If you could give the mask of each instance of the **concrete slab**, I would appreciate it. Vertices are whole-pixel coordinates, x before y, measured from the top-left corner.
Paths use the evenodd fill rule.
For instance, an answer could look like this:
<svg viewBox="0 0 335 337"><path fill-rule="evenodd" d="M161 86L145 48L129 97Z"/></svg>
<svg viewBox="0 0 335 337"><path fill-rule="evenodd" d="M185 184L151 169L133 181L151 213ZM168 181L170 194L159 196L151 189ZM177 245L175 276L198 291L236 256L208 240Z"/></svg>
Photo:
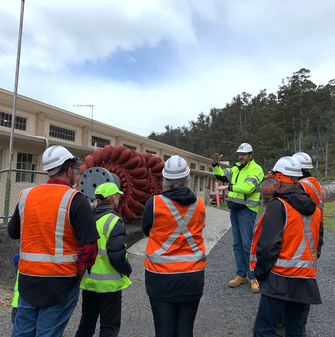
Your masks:
<svg viewBox="0 0 335 337"><path fill-rule="evenodd" d="M229 211L222 210L215 207L206 206L206 212L205 227L203 233L204 238L205 242L205 246L207 254L210 252L215 245L229 229L231 227ZM148 240L148 238L143 238L133 245L128 249L128 253L140 256L144 256L145 251Z"/></svg>

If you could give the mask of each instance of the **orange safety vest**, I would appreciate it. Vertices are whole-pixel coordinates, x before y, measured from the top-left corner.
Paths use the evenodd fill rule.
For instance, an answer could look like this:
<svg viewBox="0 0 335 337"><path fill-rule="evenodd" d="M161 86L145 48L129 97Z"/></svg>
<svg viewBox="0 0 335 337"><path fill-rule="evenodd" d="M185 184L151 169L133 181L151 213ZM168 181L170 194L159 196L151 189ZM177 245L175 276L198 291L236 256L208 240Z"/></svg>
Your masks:
<svg viewBox="0 0 335 337"><path fill-rule="evenodd" d="M205 207L203 202L199 197L194 204L188 205L181 205L174 201L162 195L154 196L153 206L154 212L154 220L147 245L144 262L146 270L158 273L181 273L198 271L204 269L206 265L207 259L202 232L204 227L205 211Z"/></svg>
<svg viewBox="0 0 335 337"><path fill-rule="evenodd" d="M21 247L20 252L19 273L27 275L45 277L77 276L77 251L78 245L74 231L69 222L69 210L72 199L78 191L64 185L44 184L23 190L20 194L18 206L19 208L21 231Z"/></svg>
<svg viewBox="0 0 335 337"><path fill-rule="evenodd" d="M275 198L284 203L286 214L286 222L284 228L280 252L276 262L271 271L276 274L286 277L311 278L316 278L317 262L317 249L319 241L320 211L317 207L313 214L309 216L305 216L301 214L288 203L280 198ZM264 213L257 224L252 243L250 259L250 269L254 270L257 261L256 256L256 246L261 233L264 216ZM273 198L270 202L274 200Z"/></svg>
<svg viewBox="0 0 335 337"><path fill-rule="evenodd" d="M313 177L310 177L299 180L299 182L302 186L305 192L310 195L311 198L315 201L317 206L321 211L321 222L323 226L323 209L325 202L325 195L322 187L320 183Z"/></svg>

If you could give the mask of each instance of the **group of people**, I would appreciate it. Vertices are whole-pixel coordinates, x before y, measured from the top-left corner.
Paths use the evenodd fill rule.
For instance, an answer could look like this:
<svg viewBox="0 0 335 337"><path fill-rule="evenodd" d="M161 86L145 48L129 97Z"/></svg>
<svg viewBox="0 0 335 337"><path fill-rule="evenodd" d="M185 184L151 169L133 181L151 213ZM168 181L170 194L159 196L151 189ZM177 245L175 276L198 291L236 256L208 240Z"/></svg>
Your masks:
<svg viewBox="0 0 335 337"><path fill-rule="evenodd" d="M250 282L253 293L261 293L260 303L254 326L253 337L288 336L306 336L305 328L310 304L320 304L321 300L316 280L317 260L320 256L323 242L323 215L324 195L322 187L315 178L311 176L309 169L313 168L312 161L309 155L303 152L296 153L291 157L283 157L278 160L270 173L266 178L272 178L274 191L273 196L268 205L265 212L254 229L254 224L259 204L260 192L260 187L264 178L263 169L253 161L253 150L250 144L244 142L237 150L239 161L231 168L222 170L218 163L222 156L214 153L212 166L217 179L228 182L228 185L218 186L218 190L228 190L227 204L230 209L230 217L232 226L234 255L237 269L235 278L228 283L231 288Z"/></svg>
<svg viewBox="0 0 335 337"><path fill-rule="evenodd" d="M80 287L82 291L82 314L76 337L91 336L95 333L97 321L100 315L100 336L118 336L121 322L121 292L131 284L129 277L132 271L127 257L125 228L121 217L115 212L123 193L117 184L109 182L99 185L95 191L96 202L90 205L85 197L72 187L81 161L62 146L52 146L45 151L42 158L43 166L50 178L47 183L22 191L16 208L8 227L9 237L21 240L18 274L18 307L11 336L61 336L78 301ZM233 247L237 270L234 279L227 284L233 288L250 282L252 292L262 294L254 328L254 337L275 336L278 325L281 321L287 336L302 336L310 304L322 303L315 280L317 259L320 255L323 235L322 216L322 188L307 170L312 166L309 155L302 153L279 159L271 173L275 191L265 213L255 226L262 182L264 178L263 169L253 160L253 150L250 144L242 143L237 150L239 161L232 168L222 170L219 162L223 155L213 154L213 171L217 179L230 183L217 188L228 191L228 200L233 236ZM189 189L190 169L184 159L176 155L166 161L163 171L163 193L152 197L146 202L142 219L142 231L148 238L144 261L145 271L145 286L151 305L157 337L192 337L194 323L204 286L207 257L202 232L205 225L205 206L203 201Z"/></svg>
<svg viewBox="0 0 335 337"><path fill-rule="evenodd" d="M15 316L12 336L32 336L54 337L61 336L78 301L80 287L82 291L82 313L76 337L93 336L100 315L100 336L118 337L121 321L121 292L132 283L129 279L132 269L127 257L125 228L122 219L115 211L123 194L117 184L109 182L99 185L95 191L95 202L90 205L84 195L73 188L78 167L83 163L62 146L51 146L42 155L43 170L47 171L50 178L47 183L24 190L20 193L18 204L8 225L9 237L20 240L20 254L15 296ZM204 270L207 260L202 231L205 225L205 204L188 187L190 179L190 169L184 159L173 155L165 164L163 171L163 194L151 197L147 202L143 214L142 224L143 232L149 237L145 258L145 284L153 312L156 336L192 336L194 322L204 285Z"/></svg>

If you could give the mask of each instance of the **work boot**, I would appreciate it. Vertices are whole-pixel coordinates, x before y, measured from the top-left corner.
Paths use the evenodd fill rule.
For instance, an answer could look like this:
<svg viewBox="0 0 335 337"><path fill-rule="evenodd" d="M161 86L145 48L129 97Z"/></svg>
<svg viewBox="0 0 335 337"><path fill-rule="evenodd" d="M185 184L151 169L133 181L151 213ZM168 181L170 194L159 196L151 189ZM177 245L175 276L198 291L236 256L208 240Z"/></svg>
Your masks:
<svg viewBox="0 0 335 337"><path fill-rule="evenodd" d="M248 283L248 279L247 277L235 276L235 278L228 283L229 287L233 287L232 288L240 286L240 285Z"/></svg>
<svg viewBox="0 0 335 337"><path fill-rule="evenodd" d="M282 328L277 328L276 333L276 337L285 337L285 330Z"/></svg>
<svg viewBox="0 0 335 337"><path fill-rule="evenodd" d="M250 279L251 289L254 294L255 292L255 294L260 292L260 289L258 281L256 279L252 279L251 281Z"/></svg>

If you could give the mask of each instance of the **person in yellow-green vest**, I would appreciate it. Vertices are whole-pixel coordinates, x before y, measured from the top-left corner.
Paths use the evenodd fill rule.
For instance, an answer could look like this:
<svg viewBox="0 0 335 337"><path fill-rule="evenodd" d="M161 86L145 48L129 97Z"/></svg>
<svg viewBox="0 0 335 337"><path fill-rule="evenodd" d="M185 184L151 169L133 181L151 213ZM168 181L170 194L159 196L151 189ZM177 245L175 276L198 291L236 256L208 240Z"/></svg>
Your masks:
<svg viewBox="0 0 335 337"><path fill-rule="evenodd" d="M121 290L127 288L131 283L128 277L131 273L132 269L127 258L126 245L126 233L122 218L113 210L118 207L120 198L123 193L115 183L103 183L96 188L95 193L96 202L91 204L95 216L97 229L100 236L98 243L98 254L95 263L92 268L90 275L86 272L81 282L80 286L83 290L82 295L82 314L79 327L76 333L76 337L94 336L97 320L100 314L100 337L114 337L118 336L121 322Z"/></svg>
<svg viewBox="0 0 335 337"><path fill-rule="evenodd" d="M19 296L18 287L18 279L19 273L17 272L16 282L15 284L12 303L12 309L11 318L13 325L14 323L15 319L18 308L18 300Z"/></svg>
<svg viewBox="0 0 335 337"><path fill-rule="evenodd" d="M17 275L15 284L14 288L12 304L12 309L11 318L13 325L14 323L15 319L17 311L18 311L18 301L19 297L18 284L19 272L18 272L19 254L18 254L13 257L13 260L15 267Z"/></svg>
<svg viewBox="0 0 335 337"><path fill-rule="evenodd" d="M212 156L213 162L212 166L215 177L219 180L230 183L227 185L219 186L217 190L228 190L228 195L227 204L230 211L230 216L232 227L234 256L236 261L237 269L235 278L228 283L229 287L237 287L250 281L252 293L259 293L259 285L254 272L249 269L249 259L255 221L259 205L261 183L265 177L262 168L253 160L253 149L249 143L242 143L237 150L239 161L233 167L222 170L218 163L223 156L216 153Z"/></svg>

